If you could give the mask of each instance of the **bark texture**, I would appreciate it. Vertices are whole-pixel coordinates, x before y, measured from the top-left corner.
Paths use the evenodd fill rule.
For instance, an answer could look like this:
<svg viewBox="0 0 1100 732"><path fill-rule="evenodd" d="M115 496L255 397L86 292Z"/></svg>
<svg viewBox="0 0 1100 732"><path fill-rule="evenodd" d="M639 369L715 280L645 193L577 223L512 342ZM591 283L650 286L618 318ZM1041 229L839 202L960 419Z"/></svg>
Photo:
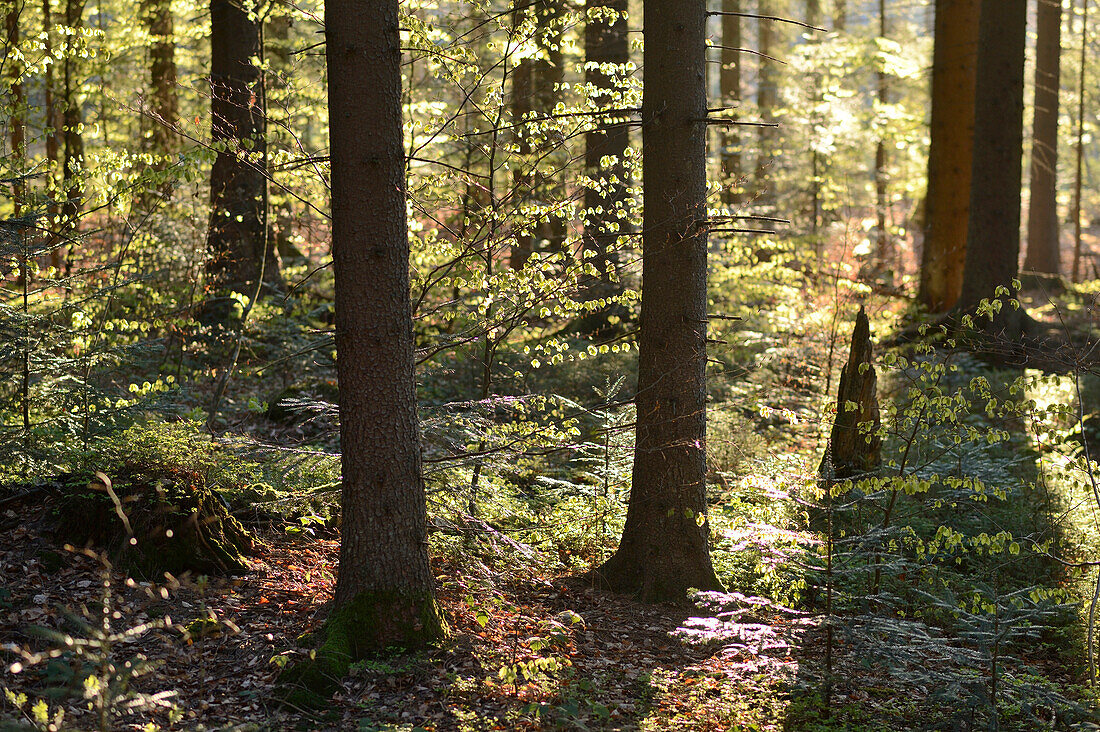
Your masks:
<svg viewBox="0 0 1100 732"><path fill-rule="evenodd" d="M342 531L334 619L352 658L390 645L417 646L442 636L446 629L434 601L426 538L426 514L415 387L401 102L401 59L397 0L329 0L325 6L332 166L333 246L336 306L335 317L342 455ZM350 612L352 621L375 617L371 623L352 622L340 630L338 621ZM377 616L378 608L394 616Z"/></svg>
<svg viewBox="0 0 1100 732"><path fill-rule="evenodd" d="M1019 268L1025 57L1027 0L998 0L982 3L980 27L976 94L973 162L970 192L970 216L962 291L956 306L965 311L973 309L983 298L994 298L997 286L1010 286ZM1019 331L1021 321L1018 311L1006 306L993 326L998 331Z"/></svg>
<svg viewBox="0 0 1100 732"><path fill-rule="evenodd" d="M266 197L264 92L260 70L252 62L262 54L259 21L233 0L211 0L211 89L212 141L225 147L219 150L211 171L211 215L207 237L208 260L206 270L215 299L206 307L206 317L213 321L228 321L232 303L229 293L255 294L260 278L271 288L279 285L279 269L273 244L265 235Z"/></svg>
<svg viewBox="0 0 1100 732"><path fill-rule="evenodd" d="M1038 0L1036 70L1034 96L1034 111L1027 249L1025 260L1025 270L1054 275L1061 274L1059 222L1057 211L1057 184L1058 138L1062 9L1060 0Z"/></svg>
<svg viewBox="0 0 1100 732"><path fill-rule="evenodd" d="M11 55L12 50L20 48L20 19L23 3L18 0L12 0L5 15L6 47L9 53L6 72L8 76L7 83L10 97L9 102L10 107L9 130L14 169L17 174L22 174L25 170L25 119L26 105L22 80L25 66ZM16 180L13 184L13 219L21 215L25 197L25 183Z"/></svg>
<svg viewBox="0 0 1100 732"><path fill-rule="evenodd" d="M733 14L742 12L741 0L723 0L722 11L732 14L722 16L722 45L719 83L722 105L732 109L727 116L735 118L742 99L741 86L741 53L737 51L742 45L742 17ZM743 171L739 130L737 124L720 127L722 178L725 204L733 205L743 200Z"/></svg>
<svg viewBox="0 0 1100 732"><path fill-rule="evenodd" d="M175 132L178 120L177 70L175 60L174 21L169 0L143 0L142 9L147 30L150 37L149 58L150 80L148 98L150 114L153 118L147 139L148 150L157 156L167 156L177 152L179 145L179 139Z"/></svg>
<svg viewBox="0 0 1100 732"><path fill-rule="evenodd" d="M617 242L619 237L629 232L628 202L629 178L624 162L629 145L629 127L623 123L624 117L610 115L599 118L599 125L586 135L585 165L587 175L596 181L596 186L585 189L585 217L582 247L599 274L585 286L587 299L609 298L619 294ZM617 105L619 86L616 79L622 78L629 60L629 48L626 0L589 0L587 6L589 14L585 29L586 80L595 90L592 101L598 110L611 110ZM606 328L608 311L602 308L596 315L587 331ZM614 19L608 19L607 11L614 13Z"/></svg>
<svg viewBox="0 0 1100 732"><path fill-rule="evenodd" d="M618 550L595 574L613 590L636 593L645 601L683 600L687 588L720 589L709 555L705 492L705 384L707 295L706 175L705 0L645 0L643 122L644 217L642 307L640 330L635 462L626 523Z"/></svg>
<svg viewBox="0 0 1100 732"><path fill-rule="evenodd" d="M83 193L82 173L84 161L84 144L82 130L83 123L80 73L75 46L76 31L83 26L84 0L67 0L64 14L65 26L72 30L66 35L65 52L63 63L64 89L64 106L62 119L64 150L62 173L62 193L60 235L63 244L70 245L77 228L82 205ZM63 263L67 274L72 262L66 257Z"/></svg>
<svg viewBox="0 0 1100 732"><path fill-rule="evenodd" d="M876 434L881 425L877 393L877 377L874 366L869 322L864 309L861 305L853 332L848 360L843 367L838 389L836 414L826 454L823 459L818 473L827 483L863 477L874 472L881 464L881 438Z"/></svg>
<svg viewBox="0 0 1100 732"><path fill-rule="evenodd" d="M952 308L961 293L969 220L972 167L980 0L937 0L935 10L935 34L932 79L932 99L928 180L924 237L918 301L932 312L943 313Z"/></svg>
<svg viewBox="0 0 1100 732"><path fill-rule="evenodd" d="M776 32L773 20L761 18L757 20L758 32L758 69L757 104L760 121L770 123L774 121L774 110L778 101L778 86L776 76L775 62L766 57L773 55ZM759 144L758 159L755 176L759 193L756 200L763 204L771 204L773 197L768 189L767 176L773 160L773 145L774 137L773 128L762 126L759 130ZM757 11L760 16L776 16L775 0L757 0Z"/></svg>

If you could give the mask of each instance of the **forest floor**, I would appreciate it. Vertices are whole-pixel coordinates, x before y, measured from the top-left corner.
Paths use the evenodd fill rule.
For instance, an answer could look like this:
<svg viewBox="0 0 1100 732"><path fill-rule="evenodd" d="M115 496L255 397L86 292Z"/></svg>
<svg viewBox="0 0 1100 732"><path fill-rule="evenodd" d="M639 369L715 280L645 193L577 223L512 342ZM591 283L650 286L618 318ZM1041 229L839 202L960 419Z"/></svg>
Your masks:
<svg viewBox="0 0 1100 732"><path fill-rule="evenodd" d="M145 729L150 721L164 728L194 730L458 730L567 729L666 730L845 730L972 729L985 724L987 659L950 665L941 651L976 653L983 642L933 634L925 647L905 647L909 637L951 625L938 607L921 606L911 595L884 611L868 588L868 567L889 566L878 548L855 563L856 579L847 579L846 623L864 633L828 632L819 565L803 563L821 557L822 532L810 529L802 489L812 485L828 420L823 374L842 360L842 341L834 361L827 326L792 312L788 331L752 332L717 380L726 391L713 411L713 443L727 442L727 473L711 486L715 563L731 593L699 597L696 605L645 605L586 586L582 571L607 554L611 531L600 530L602 543L571 545L555 525L593 521L591 497L552 493L543 483L496 482L496 491L513 490L495 524L512 526L535 515L541 522L527 545L485 524L460 525L461 511L434 525L432 544L439 595L453 635L439 647L422 653L384 655L357 664L323 711L289 708L274 701L280 670L311 652L302 636L320 627L328 613L338 558L337 532L297 514L251 526L264 543L246 575L230 578L182 576L137 583L85 553L63 548L53 531L53 500L37 498L0 507L0 645L30 654L19 673L0 669L0 720L21 716L41 730L63 709L65 729ZM932 542L942 524L963 535L987 537L1005 529L1037 546L1055 525L1061 553L1054 558L1037 549L1029 558L959 553L966 571L945 577L959 596L959 613L991 585L1022 591L1064 591L1075 612L1014 646L1011 669L991 672L1003 685L1002 729L1066 729L1062 714L1089 719L1081 619L1092 588L1084 566L1065 568L1056 563L1088 561L1100 545L1100 531L1086 483L1056 477L1057 448L1042 443L1016 416L993 420L977 398L975 413L920 414L914 433L927 442L928 462L912 468L913 477L937 470L935 443L963 423L982 432L958 450L959 466L995 488L1015 486L1001 503L972 495L948 510L931 495L901 493L894 518ZM888 455L897 458L914 439L902 429L907 389L938 387L911 366L893 366L880 377L883 403L896 405ZM125 691L81 688L89 674L119 678L139 655L157 667L132 683L148 705L167 692L160 709L123 710ZM1039 320L1084 333L1095 317L1087 298L1028 308ZM946 395L964 393L971 378L987 378L1002 404L1015 374L998 374L963 354L959 376L942 378ZM942 569L907 556L908 568L886 570L893 592L920 593L918 574ZM869 494L850 527L874 531L886 502L886 490ZM272 435L276 427L255 409L235 412L237 432ZM971 700L975 713L941 700L945 679L964 689L951 698ZM84 699L118 704L105 728ZM105 610L116 640L106 646L94 639ZM262 401L267 382L255 381L238 401ZM898 654L885 660L867 648L868 637ZM434 517L448 506L445 490L432 494ZM936 620L927 626L909 622L912 607ZM1050 399L1073 400L1064 377ZM45 637L34 627L58 630L72 640ZM1011 441L984 443L1003 429L1013 433ZM879 326L894 315L884 307ZM1100 394L1099 380L1085 401Z"/></svg>

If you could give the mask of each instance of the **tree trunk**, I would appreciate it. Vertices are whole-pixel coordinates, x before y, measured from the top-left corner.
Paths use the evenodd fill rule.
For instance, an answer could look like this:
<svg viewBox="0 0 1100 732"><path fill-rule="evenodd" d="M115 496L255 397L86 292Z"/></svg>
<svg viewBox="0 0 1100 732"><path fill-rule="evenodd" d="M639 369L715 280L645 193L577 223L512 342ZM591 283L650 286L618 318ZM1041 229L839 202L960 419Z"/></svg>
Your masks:
<svg viewBox="0 0 1100 732"><path fill-rule="evenodd" d="M973 161L970 194L970 218L963 283L957 307L965 311L973 309L984 298L994 298L997 286L1009 287L1018 274L1019 264L1025 57L1027 0L998 0L982 3L979 37ZM996 329L1015 337L1022 327L1021 313L1006 305L994 323Z"/></svg>
<svg viewBox="0 0 1100 732"><path fill-rule="evenodd" d="M760 122L773 123L773 111L777 103L778 90L775 63L766 57L773 55L773 43L775 39L774 21L761 18L757 20L758 32L758 76L757 103ZM755 175L758 192L757 201L763 204L770 203L773 199L773 194L768 183L767 174L773 163L773 128L762 126L759 130L759 141L758 162ZM757 4L758 16L775 16L774 0L758 0Z"/></svg>
<svg viewBox="0 0 1100 732"><path fill-rule="evenodd" d="M175 59L174 22L170 0L144 0L143 9L147 30L150 37L149 55L150 73L150 112L154 118L148 139L149 150L158 156L169 156L176 152L180 145L175 130L178 123L178 107L177 74Z"/></svg>
<svg viewBox="0 0 1100 732"><path fill-rule="evenodd" d="M534 114L541 119L551 117L560 98L560 86L564 82L563 33L562 21L565 10L563 0L536 0L534 4L537 29L536 41L540 49L540 57L535 61L532 73L532 91ZM549 251L555 252L563 249L566 238L566 213L555 209L566 197L562 190L563 176L559 169L564 167L555 154L550 154L563 143L556 131L549 134L540 149L538 164L533 168L535 196L540 205L545 209L538 227L540 238L547 240Z"/></svg>
<svg viewBox="0 0 1100 732"><path fill-rule="evenodd" d="M153 167L159 174L168 169L171 157L179 150L179 139L176 133L178 114L177 73L175 61L174 23L170 0L143 0L142 11L150 39L149 54L150 78L148 96L149 127L144 146L154 157ZM158 180L149 193L155 190L163 199L170 195L172 184L170 180Z"/></svg>
<svg viewBox="0 0 1100 732"><path fill-rule="evenodd" d="M268 20L266 44L271 72L267 86L269 133L270 142L285 150L291 143L292 105L289 80L293 72L291 30L293 25L290 8L277 7ZM293 199L277 186L270 200L271 230L269 234L274 240L275 249L281 260L302 260L306 257L293 243L293 224L294 220ZM271 180L276 180L273 172Z"/></svg>
<svg viewBox="0 0 1100 732"><path fill-rule="evenodd" d="M527 57L520 59L512 71L511 112L516 136L517 152L513 167L513 196L517 211L529 203L532 193L532 173L528 168L532 149L528 133L522 121L532 113L533 93L533 60ZM522 269L534 251L534 236L527 221L522 221L522 230L517 229L514 233L509 263L512 269ZM529 4L526 0L514 0L513 19L514 32L521 35L514 40L521 43L531 42L526 36L526 9Z"/></svg>
<svg viewBox="0 0 1100 732"><path fill-rule="evenodd" d="M586 135L585 167L587 175L596 182L595 187L586 187L584 205L587 210L582 244L584 251L589 254L588 262L597 269L599 275L586 285L586 299L612 298L622 291L618 278L617 238L628 233L630 224L628 213L629 180L625 159L629 144L629 128L620 117L599 118L598 126ZM592 100L597 109L613 109L620 98L617 82L629 61L629 48L626 0L588 0L587 9L589 14L585 29L586 80L595 90ZM588 331L595 332L607 328L609 309L601 308L589 321ZM620 70L612 75L603 71L609 66ZM614 12L615 16L609 23L608 16L600 12ZM615 161L608 166L601 163L605 158Z"/></svg>
<svg viewBox="0 0 1100 732"><path fill-rule="evenodd" d="M886 142L880 137L876 145L874 173L876 196L876 215L877 219L875 233L876 237L875 268L876 277L883 280L887 285L892 285L895 265L894 249L888 228L888 214L889 206L887 184L887 157ZM880 109L884 110L889 101L888 94L887 77L884 69L885 60L878 60L879 68L876 72L877 101ZM885 0L879 0L878 6L880 27L879 38L885 40L887 36L887 20Z"/></svg>
<svg viewBox="0 0 1100 732"><path fill-rule="evenodd" d="M42 0L42 36L44 58L51 60L45 66L43 85L43 124L44 144L47 163L46 175L48 196L47 205L48 234L46 238L46 248L49 253L50 266L58 272L62 268L65 256L65 250L58 234L60 222L60 209L58 202L60 197L58 177L60 142L63 124L56 98L56 83L54 72L56 58L53 53L52 11L51 0Z"/></svg>
<svg viewBox="0 0 1100 732"><path fill-rule="evenodd" d="M328 0L325 8L332 165L333 248L342 458L342 534L333 619L344 618L352 658L396 644L409 649L442 636L445 630L435 601L427 548L425 494L422 475L416 398L405 194L406 183L401 112L401 57L397 0Z"/></svg>
<svg viewBox="0 0 1100 732"><path fill-rule="evenodd" d="M644 7L643 175L644 190L642 315L640 324L635 461L626 524L618 550L595 574L613 590L636 593L645 601L683 600L686 589L720 590L709 556L705 490L705 447L707 296L706 173L705 0L645 0Z"/></svg>
<svg viewBox="0 0 1100 732"><path fill-rule="evenodd" d="M847 4L846 0L836 0L834 15L834 31L842 32L846 30L847 22Z"/></svg>
<svg viewBox="0 0 1100 732"><path fill-rule="evenodd" d="M721 68L719 81L722 106L730 108L729 118L737 118L742 97L741 88L741 53L737 51L742 45L742 18L733 14L742 12L741 0L723 0L722 11L732 14L723 16L721 22L722 31ZM742 164L739 129L737 125L728 125L719 128L721 143L721 162L724 203L728 206L736 205L743 200Z"/></svg>
<svg viewBox="0 0 1100 732"><path fill-rule="evenodd" d="M1060 230L1057 209L1057 178L1061 37L1061 0L1038 0L1037 48L1034 99L1034 114L1027 249L1024 269L1054 275L1060 274Z"/></svg>
<svg viewBox="0 0 1100 732"><path fill-rule="evenodd" d="M25 122L26 105L22 77L25 69L22 62L17 60L14 52L20 49L20 16L24 5L18 0L12 0L5 15L6 46L9 54L6 72L8 76L9 103L10 107L9 128L13 166L16 176L26 173ZM13 184L13 213L16 218L21 215L25 200L25 183L21 180L16 180Z"/></svg>
<svg viewBox="0 0 1100 732"><path fill-rule="evenodd" d="M932 312L943 313L954 307L962 288L962 276L966 255L966 241L969 218L969 197L972 169L980 0L936 0L929 162L924 236L918 301Z"/></svg>
<svg viewBox="0 0 1100 732"><path fill-rule="evenodd" d="M1074 199L1072 217L1074 228L1074 243L1072 269L1072 281L1078 284L1081 280L1082 231L1082 196L1083 188L1086 84L1088 55L1088 36L1089 0L1082 0L1078 89L1077 127L1075 153Z"/></svg>
<svg viewBox="0 0 1100 732"><path fill-rule="evenodd" d="M83 17L85 4L83 0L67 0L65 8L65 24L68 29L63 60L64 90L63 128L64 156L62 174L62 186L63 196L59 234L63 243L70 244L76 231L82 206L83 190L82 179L84 159L84 145L82 131L83 118L80 94L81 83L78 78L77 57L74 40L83 24ZM67 275L71 266L71 258L66 257L63 265Z"/></svg>
<svg viewBox="0 0 1100 732"><path fill-rule="evenodd" d="M233 0L211 0L211 84L212 140L219 150L211 171L211 215L207 237L207 273L215 298L204 310L204 318L212 322L223 322L230 319L233 305L231 293L264 295L264 287L257 287L260 280L269 288L280 287L279 268L273 244L266 235L266 162L265 95L260 71L252 61L262 56L260 22Z"/></svg>

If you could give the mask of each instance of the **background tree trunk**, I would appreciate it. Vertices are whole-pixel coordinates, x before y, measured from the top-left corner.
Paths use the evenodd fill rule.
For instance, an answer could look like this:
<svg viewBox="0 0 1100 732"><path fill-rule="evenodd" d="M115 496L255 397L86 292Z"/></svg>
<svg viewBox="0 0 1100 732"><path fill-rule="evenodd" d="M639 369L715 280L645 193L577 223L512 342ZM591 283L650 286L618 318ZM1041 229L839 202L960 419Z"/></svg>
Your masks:
<svg viewBox="0 0 1100 732"><path fill-rule="evenodd" d="M1062 0L1038 0L1036 72L1034 95L1034 114L1027 249L1024 269L1055 275L1060 274L1060 230L1057 212L1057 179L1061 38Z"/></svg>
<svg viewBox="0 0 1100 732"><path fill-rule="evenodd" d="M778 101L778 89L774 64L768 57L774 54L773 46L775 39L774 20L757 19L758 35L758 52L763 55L758 56L757 104L760 121L769 123L774 121L773 111ZM767 177L773 161L773 144L774 136L772 128L761 126L759 130L759 140L758 160L755 176L758 193L756 200L763 204L771 203L773 197ZM757 5L758 16L775 16L777 9L773 0L758 0Z"/></svg>
<svg viewBox="0 0 1100 732"><path fill-rule="evenodd" d="M741 89L741 54L737 51L742 45L742 18L736 15L724 15L721 20L722 33L721 68L719 81L722 106L732 108L727 116L736 119L742 98ZM721 162L724 203L729 206L740 203L743 198L741 144L738 125L729 125L718 128L721 142ZM729 13L742 13L741 0L723 0L722 11Z"/></svg>
<svg viewBox="0 0 1100 732"><path fill-rule="evenodd" d="M26 153L25 146L25 122L26 104L22 79L24 68L22 61L16 61L14 53L20 49L20 20L24 6L22 0L11 0L5 15L6 47L9 55L5 70L8 76L9 103L10 107L9 130L13 168L17 174L24 174ZM21 180L13 183L13 215L18 218L22 212L25 196L25 185Z"/></svg>
<svg viewBox="0 0 1100 732"><path fill-rule="evenodd" d="M646 0L644 7L643 175L644 179L643 290L639 345L635 462L626 523L618 550L596 573L612 590L638 593L646 601L682 600L688 587L710 590L720 587L709 558L705 487L706 470L705 447L707 296L706 173L705 0Z"/></svg>
<svg viewBox="0 0 1100 732"><path fill-rule="evenodd" d="M981 0L936 0L929 160L924 235L918 298L921 304L932 312L943 313L953 307L961 292L970 206L969 193L971 186L979 21Z"/></svg>
<svg viewBox="0 0 1100 732"><path fill-rule="evenodd" d="M520 209L531 199L533 174L528 168L532 148L527 131L521 122L532 113L533 95L533 60L526 57L520 59L512 70L511 111L516 136L517 158L513 165L513 194L516 210ZM509 264L514 269L522 269L534 251L534 235L528 226L521 231L515 231ZM515 0L513 12L513 27L517 36L513 42L524 43L531 41L526 36L526 10L529 4L524 0Z"/></svg>
<svg viewBox="0 0 1100 732"><path fill-rule="evenodd" d="M983 298L994 298L997 286L1009 286L1018 273L1019 264L1026 24L1026 0L999 0L982 3L980 27L976 93L973 169L970 191L970 218L963 283L958 305L963 310L973 309ZM1023 325L1019 312L1006 305L994 325L1013 336Z"/></svg>
<svg viewBox="0 0 1100 732"><path fill-rule="evenodd" d="M560 98L560 87L564 80L564 59L562 50L564 5L562 0L535 0L537 34L536 38L541 56L535 61L532 71L532 93L534 114L541 119L551 117ZM540 205L548 209L564 201L566 196L562 188L565 174L562 160L555 153L562 143L555 131L545 141L538 151L538 161L533 170L535 197ZM547 241L549 251L562 251L566 238L566 212L553 209L544 214L538 228L539 236Z"/></svg>
<svg viewBox="0 0 1100 732"><path fill-rule="evenodd" d="M612 297L619 294L617 240L629 231L628 201L629 179L624 161L629 145L629 127L622 123L623 117L599 117L599 125L586 135L585 167L587 175L597 182L597 187L586 188L584 206L587 211L582 242L583 250L591 255L588 260L600 273L587 287L586 298L593 299ZM589 14L585 29L586 81L596 90L593 101L598 109L612 109L619 102L617 75L609 74L594 65L611 66L623 70L629 61L629 46L626 0L588 0L587 7ZM602 309L588 330L594 332L607 327L608 309ZM616 13L615 19L609 23L605 15L593 16L593 11L598 12L605 9ZM608 166L601 165L603 158L614 158L615 164Z"/></svg>
<svg viewBox="0 0 1100 732"><path fill-rule="evenodd" d="M83 17L85 4L83 0L67 0L65 8L65 25L69 30L66 39L63 62L64 90L63 130L64 154L62 173L62 189L63 195L59 233L62 243L71 246L73 237L76 232L82 206L83 192L82 176L84 161L84 143L82 131L83 122L80 73L76 51L76 31L83 26ZM72 265L70 256L64 259L64 268L67 275Z"/></svg>
<svg viewBox="0 0 1100 732"><path fill-rule="evenodd" d="M224 146L218 153L211 171L211 215L207 238L208 255L207 274L214 290L215 299L206 310L208 319L220 321L228 319L232 304L228 293L255 294L260 279L270 287L279 287L279 268L273 244L264 233L266 197L264 93L260 71L252 61L262 55L260 22L233 0L211 0L211 105L213 142Z"/></svg>
<svg viewBox="0 0 1100 732"><path fill-rule="evenodd" d="M147 96L150 118L147 122L149 131L146 140L146 148L156 159L154 166L159 171L165 170L170 165L169 158L179 149L179 139L175 131L178 124L178 109L177 72L175 60L174 24L170 0L143 0L142 11L147 31L150 37L149 55L150 81ZM172 186L170 182L166 181L156 185L156 190L164 197L169 196Z"/></svg>
<svg viewBox="0 0 1100 732"><path fill-rule="evenodd" d="M291 88L289 81L293 72L291 31L293 24L289 8L276 7L267 22L267 32L265 43L270 69L267 85L267 111L269 144L277 144L280 149L286 149L292 144L291 133L293 103L290 98ZM275 249L281 260L295 259L302 260L305 256L293 243L293 228L294 220L293 199L277 186L270 198L271 236L274 240Z"/></svg>
<svg viewBox="0 0 1100 732"><path fill-rule="evenodd" d="M423 484L416 399L405 194L405 165L401 112L401 58L397 0L328 0L325 8L332 165L333 248L336 301L336 334L343 478L341 544L333 619L344 624L353 658L390 645L417 646L441 636L445 630L435 602L427 549L425 493Z"/></svg>

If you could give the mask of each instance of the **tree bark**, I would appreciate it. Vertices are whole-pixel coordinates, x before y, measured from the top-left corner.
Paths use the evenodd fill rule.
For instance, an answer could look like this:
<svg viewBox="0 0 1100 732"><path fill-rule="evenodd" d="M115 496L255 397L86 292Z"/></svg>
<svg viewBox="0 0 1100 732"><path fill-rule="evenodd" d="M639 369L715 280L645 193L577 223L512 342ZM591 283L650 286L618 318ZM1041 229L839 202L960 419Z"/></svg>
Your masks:
<svg viewBox="0 0 1100 732"><path fill-rule="evenodd" d="M966 240L969 221L972 167L980 0L936 0L928 181L924 235L918 299L923 306L936 313L946 312L954 306L962 289L962 275L966 258Z"/></svg>
<svg viewBox="0 0 1100 732"><path fill-rule="evenodd" d="M995 297L996 287L1007 286L1017 277L1019 264L1024 95L1024 69L1026 36L1027 0L999 0L981 3L975 113L974 149L970 193L970 216L963 284L957 307L964 311L974 309L982 299ZM1013 337L1022 328L1020 312L1005 305L992 327Z"/></svg>
<svg viewBox="0 0 1100 732"><path fill-rule="evenodd" d="M535 0L537 34L536 40L541 52L532 70L533 111L538 118L551 117L560 97L560 87L564 81L563 32L562 20L565 8L562 0ZM549 252L562 251L566 238L566 213L554 208L565 200L562 173L556 168L563 168L558 156L550 153L563 142L555 131L543 143L539 151L539 160L533 171L535 194L538 203L545 209L538 227L539 236L547 241Z"/></svg>
<svg viewBox="0 0 1100 732"><path fill-rule="evenodd" d="M531 114L533 107L533 60L526 57L520 59L512 70L511 113L516 132L517 154L513 166L513 196L517 211L530 201L532 194L532 171L527 170L532 149L529 136L522 121ZM524 221L521 229L514 232L509 264L512 269L522 269L534 251L534 236L530 226ZM514 0L513 17L513 33L524 34L527 26L525 20L528 3L524 0ZM516 42L526 42L530 39L517 37Z"/></svg>
<svg viewBox="0 0 1100 732"><path fill-rule="evenodd" d="M157 155L169 156L179 149L179 139L175 131L178 121L177 70L175 60L174 21L169 0L144 0L143 9L146 25L150 38L149 54L150 72L150 111L154 118L148 141L150 151Z"/></svg>
<svg viewBox="0 0 1100 732"><path fill-rule="evenodd" d="M62 184L63 198L61 208L61 222L59 231L62 242L70 245L77 228L82 207L83 191L82 177L84 161L84 144L82 132L83 118L78 63L75 50L75 40L78 29L83 26L84 0L67 0L65 8L65 25L69 30L66 39L63 63L64 89L63 130L64 153L62 173ZM71 258L65 257L64 268L67 275L72 265Z"/></svg>
<svg viewBox="0 0 1100 732"><path fill-rule="evenodd" d="M204 310L204 318L213 322L230 320L233 302L229 294L264 295L264 288L256 286L260 280L271 290L280 287L279 267L273 244L266 235L266 124L265 95L260 71L252 61L262 56L260 22L232 0L211 0L211 84L212 140L219 148L210 176L211 214L207 237L207 275L215 297Z"/></svg>
<svg viewBox="0 0 1100 732"><path fill-rule="evenodd" d="M758 77L757 100L758 112L761 122L774 122L773 112L778 100L778 90L775 65L767 56L773 55L772 47L775 40L774 21L762 18L757 20L758 34ZM769 203L774 199L766 178L773 161L773 145L774 135L771 127L761 126L759 130L759 142L758 161L755 175L758 191L757 201L763 204ZM757 4L758 16L775 16L774 0L758 0Z"/></svg>
<svg viewBox="0 0 1100 732"><path fill-rule="evenodd" d="M1081 0L1081 32L1078 85L1078 104L1076 124L1074 199L1072 217L1074 228L1074 242L1072 268L1072 281L1078 284L1081 280L1082 231L1082 194L1083 190L1086 82L1088 61L1088 40L1089 0Z"/></svg>
<svg viewBox="0 0 1100 732"><path fill-rule="evenodd" d="M401 57L397 0L328 0L325 7L332 166L333 245L336 303L335 317L342 455L342 531L334 616L352 621L345 627L352 658L392 645L417 646L441 636L445 630L435 602L427 548L425 494L422 475L415 385L405 193L406 186L401 111ZM372 626L354 623L368 614L376 620Z"/></svg>
<svg viewBox="0 0 1100 732"><path fill-rule="evenodd" d="M148 97L148 130L145 140L145 149L154 156L153 169L162 174L170 165L170 158L179 150L179 140L176 130L178 123L178 107L177 74L175 59L174 24L170 0L143 0L142 7L143 18L150 38L149 55L150 75ZM159 180L150 192L152 198L154 189L161 198L168 198L173 186L169 180Z"/></svg>
<svg viewBox="0 0 1100 732"><path fill-rule="evenodd" d="M22 61L16 61L15 54L21 48L20 37L20 17L24 6L21 0L11 0L5 15L6 47L9 55L6 71L8 78L9 103L10 107L9 132L15 172L21 176L25 171L26 154L25 145L25 121L26 105L22 76L25 70ZM13 213L16 218L21 215L25 200L25 183L18 179L13 185Z"/></svg>
<svg viewBox="0 0 1100 732"><path fill-rule="evenodd" d="M847 24L847 4L846 0L836 0L834 15L834 30L840 32L846 30Z"/></svg>
<svg viewBox="0 0 1100 732"><path fill-rule="evenodd" d="M66 246L61 238L60 198L63 190L58 179L61 143L64 121L57 100L56 80L54 70L57 59L53 52L53 13L51 0L42 0L42 17L43 23L42 36L44 56L49 62L45 64L43 86L44 142L47 164L47 187L48 191L47 212L49 230L46 240L46 248L49 253L50 266L58 273L63 268L66 257Z"/></svg>
<svg viewBox="0 0 1100 732"><path fill-rule="evenodd" d="M628 213L629 177L625 163L629 142L629 127L616 117L598 117L599 124L586 135L585 165L587 175L595 181L595 186L586 188L584 205L586 210L582 246L599 275L586 284L586 299L613 298L623 290L618 280L617 238L628 233L630 226ZM629 62L629 45L626 0L588 0L586 7L589 13L585 28L586 81L595 89L592 101L598 110L612 109L617 105L619 97L617 80L627 73L625 67ZM590 331L595 332L607 328L609 309L603 308L588 319ZM616 14L612 20L600 12ZM613 162L607 165L602 163L606 159Z"/></svg>
<svg viewBox="0 0 1100 732"><path fill-rule="evenodd" d="M887 285L892 285L895 265L894 247L888 228L888 213L889 207L887 181L887 153L885 140L881 139L877 140L874 170L876 197L876 215L877 219L875 233L876 238L875 267L876 277L884 280ZM885 62L880 60L879 64L880 68L876 71L876 83L877 99L880 109L884 109L889 101L887 77L883 67ZM885 40L887 36L886 0L879 0L878 6L879 18L879 38Z"/></svg>
<svg viewBox="0 0 1100 732"><path fill-rule="evenodd" d="M1024 269L1054 275L1060 274L1060 230L1057 212L1057 180L1061 38L1062 0L1038 0L1036 70L1034 96L1034 112L1027 250Z"/></svg>
<svg viewBox="0 0 1100 732"><path fill-rule="evenodd" d="M636 593L645 601L683 600L686 589L720 590L709 555L705 492L705 446L707 297L706 172L705 0L645 0L644 7L643 174L644 178L643 273L634 473L624 533L617 551L595 574L613 590Z"/></svg>
<svg viewBox="0 0 1100 732"><path fill-rule="evenodd" d="M733 14L742 12L741 0L723 0L722 11L732 14L723 16L721 20L722 33L721 68L719 81L722 106L732 108L728 116L736 119L742 98L741 87L741 53L737 51L742 45L742 17ZM736 205L743 200L741 145L738 125L728 125L719 129L721 144L721 162L724 203L728 206Z"/></svg>
<svg viewBox="0 0 1100 732"><path fill-rule="evenodd" d="M270 143L277 144L279 148L285 148L291 143L292 105L289 80L293 72L291 31L293 24L290 9L278 7L267 21L266 45L271 72L267 93L268 101L267 105ZM291 259L302 260L306 257L293 243L294 210L292 198L277 187L270 201L271 235L277 253L282 261ZM277 110L278 118L272 110ZM276 179L273 171L272 180Z"/></svg>

